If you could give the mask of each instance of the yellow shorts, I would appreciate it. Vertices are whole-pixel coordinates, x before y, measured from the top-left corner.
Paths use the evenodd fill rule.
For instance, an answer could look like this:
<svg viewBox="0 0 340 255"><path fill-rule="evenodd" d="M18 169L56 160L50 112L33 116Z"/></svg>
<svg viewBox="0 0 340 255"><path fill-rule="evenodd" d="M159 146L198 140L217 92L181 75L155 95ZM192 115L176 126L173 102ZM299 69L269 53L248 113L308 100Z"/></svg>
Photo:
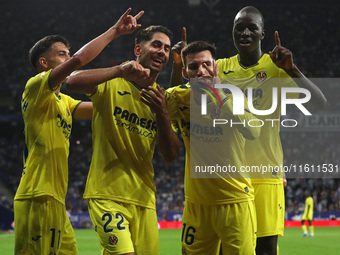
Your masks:
<svg viewBox="0 0 340 255"><path fill-rule="evenodd" d="M78 254L77 246L74 232L66 212L65 205L49 196L43 196L31 199L15 200L14 203L15 239L15 254L51 254L55 255Z"/></svg>
<svg viewBox="0 0 340 255"><path fill-rule="evenodd" d="M148 208L125 203L117 202L110 200L92 199L88 199L88 206L91 219L100 242L102 255L111 254L121 254L135 252L135 254L142 255L159 254L159 238L157 216L156 211Z"/></svg>
<svg viewBox="0 0 340 255"><path fill-rule="evenodd" d="M309 212L306 212L306 210L302 216L301 220L307 220L312 221L313 219L313 211L310 210Z"/></svg>
<svg viewBox="0 0 340 255"><path fill-rule="evenodd" d="M183 215L182 235L181 239L182 245L182 254L188 255L192 254L207 255L212 255L219 254L220 246L222 242L222 250L223 254L255 254L256 234L255 236L256 228L254 205L253 201L239 203L216 205L203 205L186 202Z"/></svg>
<svg viewBox="0 0 340 255"><path fill-rule="evenodd" d="M276 236L283 237L284 227L285 201L284 200L284 188L282 183L280 184L253 184L254 189L255 201L255 205L257 220L257 237Z"/></svg>

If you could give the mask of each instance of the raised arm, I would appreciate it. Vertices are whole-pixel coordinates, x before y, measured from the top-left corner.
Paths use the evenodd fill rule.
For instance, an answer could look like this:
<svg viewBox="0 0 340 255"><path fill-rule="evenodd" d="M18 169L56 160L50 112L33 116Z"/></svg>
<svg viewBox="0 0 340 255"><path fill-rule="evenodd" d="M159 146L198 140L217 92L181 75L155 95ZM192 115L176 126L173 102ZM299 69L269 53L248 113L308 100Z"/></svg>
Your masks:
<svg viewBox="0 0 340 255"><path fill-rule="evenodd" d="M78 93L87 94L91 94L95 92L98 85L106 81L116 78L121 77L131 81L135 81L149 77L150 73L150 69L146 69L140 64L135 61L127 61L120 65L107 68L86 70L78 71L74 72L66 78L65 83L66 88L71 92Z"/></svg>
<svg viewBox="0 0 340 255"><path fill-rule="evenodd" d="M182 29L182 41L179 42L172 47L172 48L173 64L170 82L170 87L173 87L178 85L183 84L182 70L183 66L182 60L181 57L181 51L187 44L186 29L184 26Z"/></svg>
<svg viewBox="0 0 340 255"><path fill-rule="evenodd" d="M311 100L307 103L315 109L321 109L325 107L327 103L327 100L319 88L302 73L297 67L294 63L293 59L293 55L291 51L281 45L281 42L279 36L278 31L275 31L274 38L275 36L275 43L276 45L273 50L269 52L271 58L274 63L280 68L286 71L289 76L292 77L299 87L307 89L311 94Z"/></svg>
<svg viewBox="0 0 340 255"><path fill-rule="evenodd" d="M114 26L113 26L101 35L91 41L84 46L79 50L68 60L62 64L53 69L49 77L49 87L54 88L64 81L66 77L74 71L88 63L92 60L103 50L105 46L118 36L125 34L132 33L142 25L137 24L137 20L143 15L144 11L139 12L135 17L129 15L131 8L129 8L119 19Z"/></svg>

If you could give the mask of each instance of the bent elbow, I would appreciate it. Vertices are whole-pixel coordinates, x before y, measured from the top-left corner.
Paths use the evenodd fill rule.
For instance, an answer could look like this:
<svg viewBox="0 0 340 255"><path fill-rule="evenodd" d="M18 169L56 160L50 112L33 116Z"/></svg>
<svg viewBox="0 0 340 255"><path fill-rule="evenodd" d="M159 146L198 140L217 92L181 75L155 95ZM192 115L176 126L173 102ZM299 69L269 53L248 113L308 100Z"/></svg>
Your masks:
<svg viewBox="0 0 340 255"><path fill-rule="evenodd" d="M75 53L71 58L73 63L74 63L75 66L77 66L77 69L85 65L90 61L84 57L83 54Z"/></svg>
<svg viewBox="0 0 340 255"><path fill-rule="evenodd" d="M77 92L76 83L74 83L73 79L69 76L67 77L66 78L64 82L64 84L66 88L69 92Z"/></svg>

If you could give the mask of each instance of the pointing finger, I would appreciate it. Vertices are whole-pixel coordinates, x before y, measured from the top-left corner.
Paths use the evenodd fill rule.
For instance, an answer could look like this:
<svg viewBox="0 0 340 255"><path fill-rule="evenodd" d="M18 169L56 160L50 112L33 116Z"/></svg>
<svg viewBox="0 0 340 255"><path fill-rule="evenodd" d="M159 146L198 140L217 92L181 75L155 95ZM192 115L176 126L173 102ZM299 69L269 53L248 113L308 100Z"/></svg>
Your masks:
<svg viewBox="0 0 340 255"><path fill-rule="evenodd" d="M187 43L187 40L186 29L184 26L182 29L182 41L186 43Z"/></svg>
<svg viewBox="0 0 340 255"><path fill-rule="evenodd" d="M275 31L275 36L274 34L275 38L275 43L277 46L281 46L281 41L280 40L278 31Z"/></svg>

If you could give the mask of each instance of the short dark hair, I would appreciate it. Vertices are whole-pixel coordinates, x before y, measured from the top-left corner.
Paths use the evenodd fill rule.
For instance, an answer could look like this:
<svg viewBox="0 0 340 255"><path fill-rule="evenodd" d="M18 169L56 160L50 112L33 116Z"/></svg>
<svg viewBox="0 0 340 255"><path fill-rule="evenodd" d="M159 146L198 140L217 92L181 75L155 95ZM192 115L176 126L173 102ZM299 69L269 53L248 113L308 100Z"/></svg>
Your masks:
<svg viewBox="0 0 340 255"><path fill-rule="evenodd" d="M213 59L216 59L216 52L217 50L214 44L211 44L207 42L203 41L195 41L190 43L182 49L181 54L182 60L185 67L186 63L186 56L190 54L196 53L208 50L211 54Z"/></svg>
<svg viewBox="0 0 340 255"><path fill-rule="evenodd" d="M34 68L38 70L38 59L44 54L49 51L51 47L54 43L59 42L63 43L68 49L70 48L70 44L68 40L62 36L58 35L50 35L41 39L37 42L35 44L29 51L29 59L30 63Z"/></svg>
<svg viewBox="0 0 340 255"><path fill-rule="evenodd" d="M171 43L173 39L173 34L170 30L165 27L161 25L152 25L144 29L138 31L135 38L135 44L139 44L143 42L148 41L152 39L154 34L158 32L163 33L169 37Z"/></svg>

